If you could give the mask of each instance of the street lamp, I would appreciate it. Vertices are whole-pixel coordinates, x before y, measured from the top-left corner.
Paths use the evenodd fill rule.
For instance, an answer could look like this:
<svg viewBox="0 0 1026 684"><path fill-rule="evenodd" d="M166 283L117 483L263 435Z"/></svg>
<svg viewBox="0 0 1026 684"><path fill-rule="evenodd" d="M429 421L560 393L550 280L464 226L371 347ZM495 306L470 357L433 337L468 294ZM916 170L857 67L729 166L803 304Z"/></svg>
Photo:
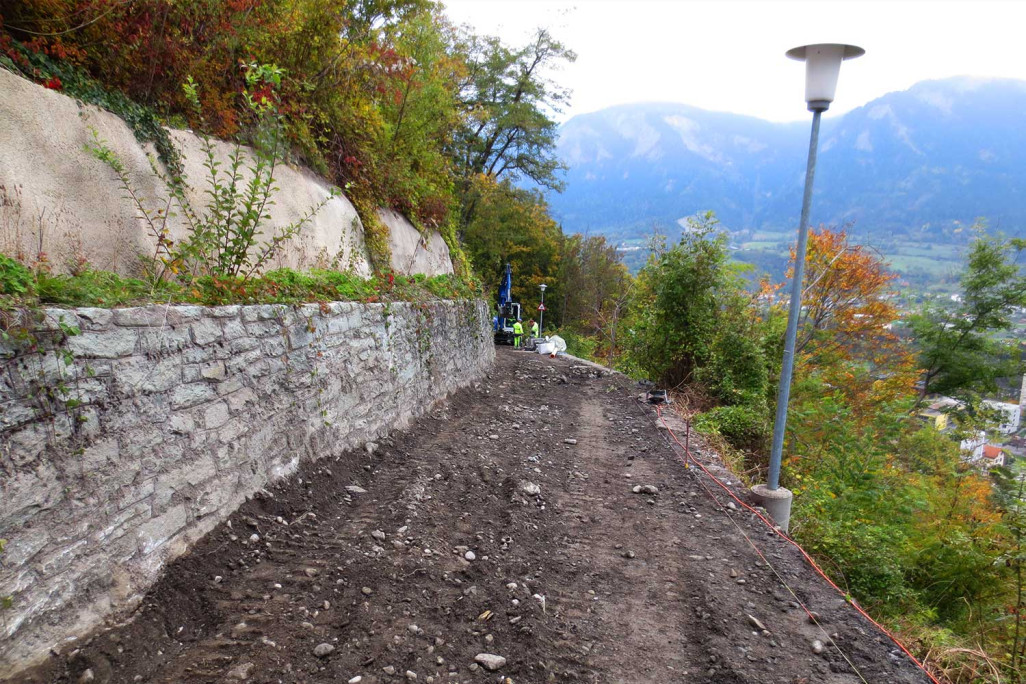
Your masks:
<svg viewBox="0 0 1026 684"><path fill-rule="evenodd" d="M544 313L546 309L544 303L544 295L547 288L546 284L543 283L539 285L541 292L541 302L539 308L539 314L540 318L539 323L539 337L542 336Z"/></svg>
<svg viewBox="0 0 1026 684"><path fill-rule="evenodd" d="M785 53L788 58L806 62L805 97L809 111L813 112L812 126L803 199L796 252L783 359L778 392L768 479L767 484L753 486L752 491L754 500L764 507L774 520L785 532L788 528L792 495L786 488L779 487L779 480L786 419L793 370L798 321L800 316L802 289L807 242L809 213L815 172L821 114L834 99L841 61L864 55L864 49L852 45L836 44L814 44L795 48Z"/></svg>

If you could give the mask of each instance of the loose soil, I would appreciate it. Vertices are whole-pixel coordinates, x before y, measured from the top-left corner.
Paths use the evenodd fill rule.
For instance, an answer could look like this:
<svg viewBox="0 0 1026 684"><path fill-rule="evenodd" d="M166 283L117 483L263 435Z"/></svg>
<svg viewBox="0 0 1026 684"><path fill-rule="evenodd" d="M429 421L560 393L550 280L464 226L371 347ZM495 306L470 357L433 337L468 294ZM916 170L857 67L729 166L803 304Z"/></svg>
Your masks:
<svg viewBox="0 0 1026 684"><path fill-rule="evenodd" d="M638 388L621 376L607 375L580 363L501 348L489 378L438 406L405 433L383 440L375 450L325 456L249 502L168 569L129 621L72 646L25 679L30 682L78 682L89 669L95 682L254 683L389 682L580 682L749 682L770 683L927 682L925 676L806 565L797 552L747 512L733 510L705 493L710 478L683 465L651 407L637 401ZM503 656L506 663L492 672L474 662L483 653ZM820 615L821 627L811 623L796 598ZM654 485L658 494L633 493L634 485ZM761 549L770 565L760 559L745 536ZM700 457L714 464L715 456L704 448Z"/></svg>

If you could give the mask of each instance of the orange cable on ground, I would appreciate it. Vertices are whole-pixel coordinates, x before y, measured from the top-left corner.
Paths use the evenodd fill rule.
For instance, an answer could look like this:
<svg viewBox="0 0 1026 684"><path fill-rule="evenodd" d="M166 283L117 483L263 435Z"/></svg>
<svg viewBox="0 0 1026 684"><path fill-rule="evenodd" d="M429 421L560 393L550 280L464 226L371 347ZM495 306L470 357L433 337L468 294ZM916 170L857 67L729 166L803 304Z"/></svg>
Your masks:
<svg viewBox="0 0 1026 684"><path fill-rule="evenodd" d="M735 501L749 511L756 515L767 527L793 546L799 551L812 568L851 605L863 616L894 642L903 653L936 684L942 684L909 650L897 637L881 624L874 619L829 578L808 553L796 542L782 531L756 509L741 499L706 468L704 464L690 453L688 447L681 443L676 435L663 418L660 407L656 404L656 412L660 421L671 437L684 451L686 460L682 460L686 468L689 461L694 463ZM757 549L755 549L765 561L765 556ZM808 607L802 606L809 614ZM716 499L709 492L710 498Z"/></svg>

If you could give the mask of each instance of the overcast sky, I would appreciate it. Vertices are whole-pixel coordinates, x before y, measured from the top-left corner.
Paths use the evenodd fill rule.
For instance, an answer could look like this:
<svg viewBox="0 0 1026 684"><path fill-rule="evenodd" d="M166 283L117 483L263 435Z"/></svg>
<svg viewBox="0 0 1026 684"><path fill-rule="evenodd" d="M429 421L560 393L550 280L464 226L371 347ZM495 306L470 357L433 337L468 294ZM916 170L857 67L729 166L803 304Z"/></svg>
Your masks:
<svg viewBox="0 0 1026 684"><path fill-rule="evenodd" d="M713 110L746 114L777 121L805 119L803 64L784 58L786 49L807 43L842 42L865 47L867 55L842 65L836 100L827 115L838 115L891 91L905 89L918 81L960 75L1026 78L1026 2L864 0L860 2L833 0L777 1L699 0L443 0L452 21L471 25L479 33L498 35L511 44L523 44L536 28L544 26L579 55L576 63L551 76L574 91L571 106L560 119L622 103L653 101L679 102Z"/></svg>

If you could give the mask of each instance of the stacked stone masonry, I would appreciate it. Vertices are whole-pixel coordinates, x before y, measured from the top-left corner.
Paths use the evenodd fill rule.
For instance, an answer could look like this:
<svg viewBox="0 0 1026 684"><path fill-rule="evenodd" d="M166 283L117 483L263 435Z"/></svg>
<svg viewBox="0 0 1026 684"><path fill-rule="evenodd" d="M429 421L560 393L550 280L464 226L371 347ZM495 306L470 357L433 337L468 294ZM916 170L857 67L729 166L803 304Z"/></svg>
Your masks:
<svg viewBox="0 0 1026 684"><path fill-rule="evenodd" d="M50 649L135 606L165 566L263 487L292 473L302 460L337 454L401 428L449 393L480 378L494 359L487 305L482 302L441 302L422 306L408 303L281 306L154 306L113 310L90 308L45 310L35 324L36 351L24 340L0 342L0 538L8 540L0 561L0 597L12 597L0 623L0 672L13 672L44 657Z"/></svg>

